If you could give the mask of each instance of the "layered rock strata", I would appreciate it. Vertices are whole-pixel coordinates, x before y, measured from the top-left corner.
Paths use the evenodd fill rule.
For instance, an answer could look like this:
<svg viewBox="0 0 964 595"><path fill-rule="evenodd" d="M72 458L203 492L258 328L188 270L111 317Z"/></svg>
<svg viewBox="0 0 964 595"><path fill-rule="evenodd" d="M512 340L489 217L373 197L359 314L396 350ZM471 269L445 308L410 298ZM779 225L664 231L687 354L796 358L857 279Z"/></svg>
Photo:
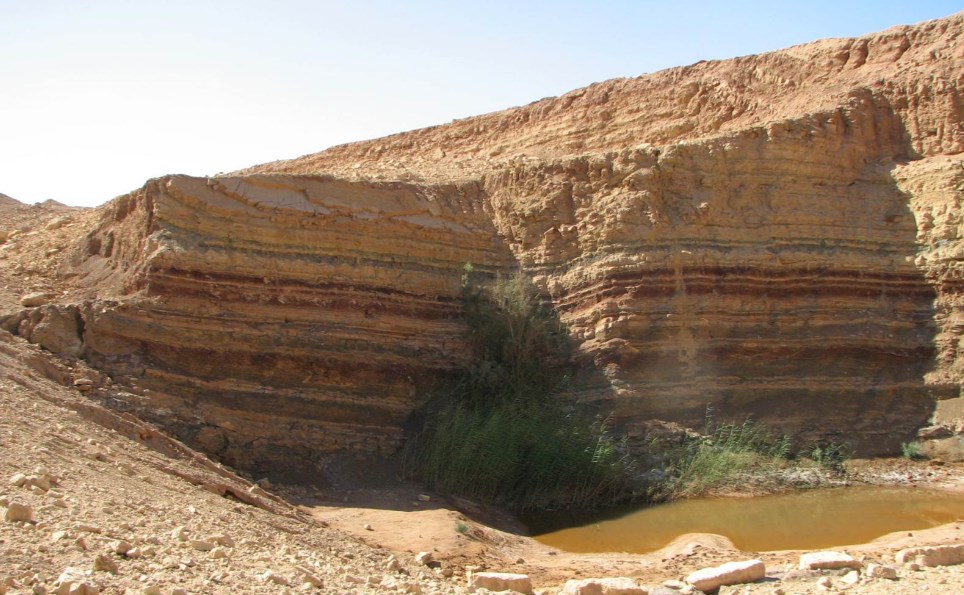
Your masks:
<svg viewBox="0 0 964 595"><path fill-rule="evenodd" d="M405 421L443 377L464 364L466 356L458 299L461 268L468 261L484 274L525 270L569 327L580 371L567 397L594 405L633 438L652 417L700 426L708 409L721 419L738 421L748 415L794 436L802 447L819 441L847 442L863 454L894 453L933 414L935 401L958 395L964 374L960 352L964 175L964 109L959 91L964 80L964 14L852 40L828 40L759 56L707 63L597 85L519 108L261 166L215 179L167 176L113 202L71 252L62 272L74 289L63 302L9 317L4 325L54 350L86 358L128 387L115 401L175 430L179 436L240 467L316 467L326 452L390 453L401 444Z"/></svg>
<svg viewBox="0 0 964 595"><path fill-rule="evenodd" d="M505 268L512 258L479 206L477 184L454 184L436 187L342 182L324 177L251 177L210 180L178 176L160 179L113 203L101 223L75 252L72 268L103 288L100 298L82 307L84 357L142 396L130 403L139 413L174 429L177 435L242 468L282 463L292 468L314 466L313 456L338 450L362 454L388 454L400 444L403 423L440 375L464 364L464 325L459 312L460 268L471 260L482 270ZM104 300L113 291L118 301Z"/></svg>

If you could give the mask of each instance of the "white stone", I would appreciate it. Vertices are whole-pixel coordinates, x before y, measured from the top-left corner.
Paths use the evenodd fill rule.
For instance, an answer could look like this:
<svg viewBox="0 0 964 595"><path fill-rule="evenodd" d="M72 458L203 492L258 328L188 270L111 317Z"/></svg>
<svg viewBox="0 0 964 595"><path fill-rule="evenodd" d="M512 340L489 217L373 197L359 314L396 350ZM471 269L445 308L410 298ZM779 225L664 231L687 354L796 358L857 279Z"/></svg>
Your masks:
<svg viewBox="0 0 964 595"><path fill-rule="evenodd" d="M859 582L860 578L860 574L855 570L851 570L844 575L841 579L841 582L847 585L854 585Z"/></svg>
<svg viewBox="0 0 964 595"><path fill-rule="evenodd" d="M20 303L22 307L34 307L43 305L49 303L57 295L49 292L35 292L22 296Z"/></svg>
<svg viewBox="0 0 964 595"><path fill-rule="evenodd" d="M469 578L469 591L474 592L480 589L487 589L490 591L512 591L529 595L533 594L530 576L524 574L485 572L473 573Z"/></svg>
<svg viewBox="0 0 964 595"><path fill-rule="evenodd" d="M26 476L22 473L17 473L10 478L10 484L18 487L22 487L26 482Z"/></svg>
<svg viewBox="0 0 964 595"><path fill-rule="evenodd" d="M730 562L716 567L705 568L692 573L685 578L685 582L689 583L696 589L707 592L716 590L721 586L753 582L763 579L765 575L765 564L759 560Z"/></svg>
<svg viewBox="0 0 964 595"><path fill-rule="evenodd" d="M131 550L133 546L129 542L122 540L117 540L110 543L109 547L112 552L119 555L125 555Z"/></svg>
<svg viewBox="0 0 964 595"><path fill-rule="evenodd" d="M964 564L964 544L956 544L952 545L932 546L910 548L899 551L896 555L896 561L900 564L915 563L924 567L947 566Z"/></svg>
<svg viewBox="0 0 964 595"><path fill-rule="evenodd" d="M867 577L892 580L898 580L897 571L893 567L871 563L867 565L865 572Z"/></svg>
<svg viewBox="0 0 964 595"><path fill-rule="evenodd" d="M845 568L860 569L863 565L851 556L845 553L833 551L821 551L819 552L813 552L801 555L799 562L799 568L805 570L836 569Z"/></svg>
<svg viewBox="0 0 964 595"><path fill-rule="evenodd" d="M8 522L29 522L32 518L32 508L28 505L15 501L9 503L4 514L4 520Z"/></svg>
<svg viewBox="0 0 964 595"><path fill-rule="evenodd" d="M647 595L648 589L639 585L631 578L620 577L616 578L600 578L576 579L567 581L560 595Z"/></svg>
<svg viewBox="0 0 964 595"><path fill-rule="evenodd" d="M435 561L431 552L419 552L415 557L415 562L422 565L428 565Z"/></svg>
<svg viewBox="0 0 964 595"><path fill-rule="evenodd" d="M63 571L54 584L54 595L99 595L99 589L96 584L92 582L84 572L77 568L69 567Z"/></svg>

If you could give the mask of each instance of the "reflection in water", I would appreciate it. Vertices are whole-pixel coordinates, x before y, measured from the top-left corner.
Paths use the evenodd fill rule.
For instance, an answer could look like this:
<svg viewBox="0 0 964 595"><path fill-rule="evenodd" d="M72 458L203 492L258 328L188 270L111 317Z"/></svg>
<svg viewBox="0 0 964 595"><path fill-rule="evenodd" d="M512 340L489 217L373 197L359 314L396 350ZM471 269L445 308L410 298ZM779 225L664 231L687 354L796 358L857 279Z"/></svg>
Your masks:
<svg viewBox="0 0 964 595"><path fill-rule="evenodd" d="M611 512L604 518L580 517L556 515L527 520L532 533L539 542L571 552L620 552L643 553L657 550L684 533L712 533L726 536L740 549L748 551L766 551L788 549L814 549L863 543L894 531L917 530L964 519L964 494L908 488L853 487L847 488L813 490L773 496L733 499L695 499L632 511Z"/></svg>

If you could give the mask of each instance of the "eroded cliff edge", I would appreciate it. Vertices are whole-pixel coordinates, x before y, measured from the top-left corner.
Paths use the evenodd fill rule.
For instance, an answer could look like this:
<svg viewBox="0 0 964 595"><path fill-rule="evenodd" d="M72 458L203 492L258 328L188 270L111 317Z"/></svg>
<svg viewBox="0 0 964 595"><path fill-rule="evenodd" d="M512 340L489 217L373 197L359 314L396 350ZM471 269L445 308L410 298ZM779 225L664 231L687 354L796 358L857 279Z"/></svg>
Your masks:
<svg viewBox="0 0 964 595"><path fill-rule="evenodd" d="M102 208L99 221L64 254L61 272L74 288L60 302L10 316L4 325L52 349L86 358L118 383L104 398L172 429L178 436L239 467L314 467L329 452L388 454L401 444L405 421L444 375L461 366L466 355L458 299L461 267L469 261L486 275L522 268L551 301L570 330L582 371L568 396L613 413L617 428L633 437L650 417L699 425L709 404L730 419L749 415L799 439L847 441L864 454L892 453L932 416L936 400L958 396L962 379L959 357L962 200L964 196L964 114L960 94L964 56L964 15L850 40L828 40L760 56L697 65L598 85L523 107L211 178L162 177Z"/></svg>

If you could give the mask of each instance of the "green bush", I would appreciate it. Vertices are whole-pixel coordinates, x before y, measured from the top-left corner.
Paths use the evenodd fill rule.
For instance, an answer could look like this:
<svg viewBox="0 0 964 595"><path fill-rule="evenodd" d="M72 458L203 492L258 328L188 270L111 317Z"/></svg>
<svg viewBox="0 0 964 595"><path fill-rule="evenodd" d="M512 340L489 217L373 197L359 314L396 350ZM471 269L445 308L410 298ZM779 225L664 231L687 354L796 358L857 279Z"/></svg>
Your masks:
<svg viewBox="0 0 964 595"><path fill-rule="evenodd" d="M468 264L463 279L463 302L473 350L473 362L448 391L429 402L424 429L410 441L406 453L407 474L425 481L430 488L516 509L587 508L610 503L627 495L632 474L632 462L608 433L604 421L563 405L556 397L568 380L569 356L565 329L522 273L483 288L475 283Z"/></svg>
<svg viewBox="0 0 964 595"><path fill-rule="evenodd" d="M901 444L901 453L903 457L912 460L921 460L925 458L920 451L920 443L916 441L906 442Z"/></svg>
<svg viewBox="0 0 964 595"><path fill-rule="evenodd" d="M786 435L774 439L766 427L749 419L740 424L712 424L709 409L707 415L707 436L690 440L670 459L670 479L656 496L662 499L675 499L702 495L713 490L735 484L748 472L771 472L783 466L790 455L790 439Z"/></svg>

